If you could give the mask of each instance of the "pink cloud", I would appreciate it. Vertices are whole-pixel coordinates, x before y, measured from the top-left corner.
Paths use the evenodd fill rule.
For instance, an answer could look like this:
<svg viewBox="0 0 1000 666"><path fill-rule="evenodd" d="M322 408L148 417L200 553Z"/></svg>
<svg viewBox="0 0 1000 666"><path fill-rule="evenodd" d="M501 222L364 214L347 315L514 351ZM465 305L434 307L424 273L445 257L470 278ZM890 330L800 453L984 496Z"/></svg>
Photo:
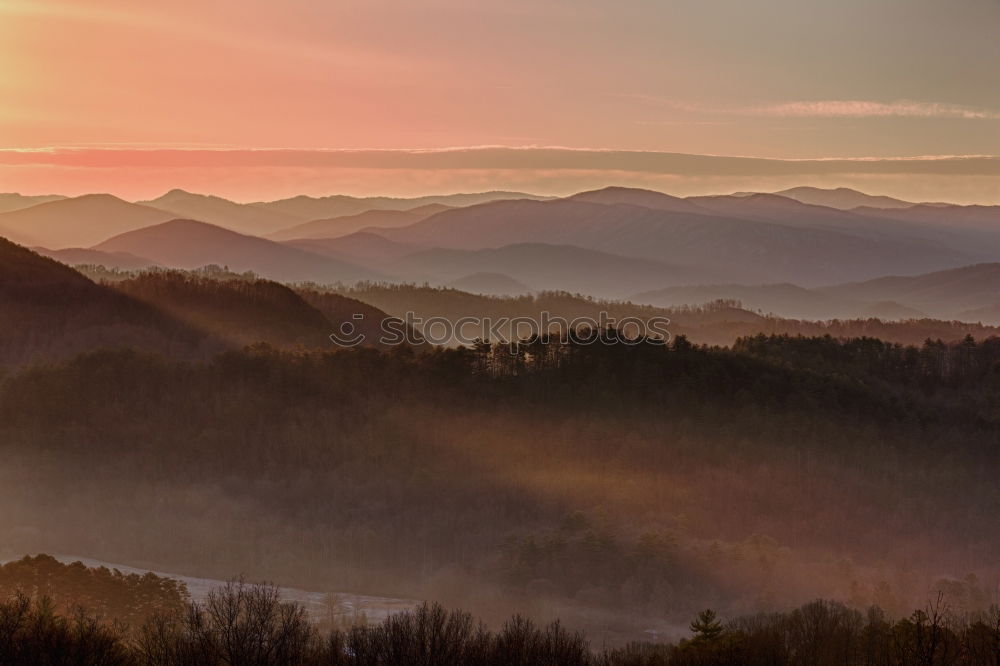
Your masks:
<svg viewBox="0 0 1000 666"><path fill-rule="evenodd" d="M838 117L859 118L882 117L944 118L975 119L1000 119L1000 113L989 110L952 104L899 101L887 103L861 100L829 100L825 101L796 101L747 109L748 114L784 117Z"/></svg>

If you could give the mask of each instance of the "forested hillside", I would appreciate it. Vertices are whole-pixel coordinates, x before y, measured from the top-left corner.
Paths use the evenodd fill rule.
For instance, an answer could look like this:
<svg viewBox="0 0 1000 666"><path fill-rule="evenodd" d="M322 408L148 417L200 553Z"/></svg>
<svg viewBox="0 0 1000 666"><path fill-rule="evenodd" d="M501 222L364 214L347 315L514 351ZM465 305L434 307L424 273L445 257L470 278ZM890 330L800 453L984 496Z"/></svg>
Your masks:
<svg viewBox="0 0 1000 666"><path fill-rule="evenodd" d="M521 317L537 321L543 312L571 321L582 317L595 322L603 312L615 319L664 317L670 320L669 329L672 335L684 335L696 343L729 346L739 338L763 333L814 336L830 335L837 338L873 337L909 345L921 345L927 338L956 342L969 335L979 338L1000 335L1000 327L956 321L945 321L927 318L889 321L873 317L864 319L835 319L816 321L784 318L751 311L737 300L719 299L699 305L665 308L624 301L610 301L564 292L542 292L537 294L511 297L477 295L450 288L437 288L425 285L374 283L363 282L334 291L370 304L394 316L403 317L409 312L425 320L440 316L452 322L469 317L493 320ZM503 330L506 340L518 337L509 327Z"/></svg>
<svg viewBox="0 0 1000 666"><path fill-rule="evenodd" d="M184 358L192 358L221 351L224 347L204 334L147 305L105 286L96 284L71 268L0 238L0 367L67 357L80 352L101 347L129 346L136 349L154 351Z"/></svg>
<svg viewBox="0 0 1000 666"><path fill-rule="evenodd" d="M48 555L28 556L0 565L0 600L5 601L19 594L47 605L48 611L70 616L81 608L105 622L122 622L136 627L158 614L173 614L182 611L189 595L182 582L148 573L144 575L126 574L105 568L89 568L78 562L65 564Z"/></svg>
<svg viewBox="0 0 1000 666"><path fill-rule="evenodd" d="M733 615L831 596L862 607L875 602L894 615L921 605L939 588L955 606L972 611L988 603L995 570L998 438L999 345L994 339L908 348L878 341L761 337L740 341L733 350L696 347L680 336L670 344L609 345L586 340L414 353L358 349L329 353L292 353L261 347L188 364L133 352L103 352L9 376L0 387L0 440L6 460L0 500L7 508L0 532L12 547L27 551L60 546L96 556L149 561L222 578L241 572L314 589L366 590L459 603L491 619L518 607L541 619L560 617L600 636L633 637L638 626L667 630L707 605Z"/></svg>
<svg viewBox="0 0 1000 666"><path fill-rule="evenodd" d="M133 277L109 283L113 288L149 305L235 348L261 343L281 348L331 349L336 346L330 335L348 325L362 336L364 345L380 346L382 321L392 319L380 310L355 299L327 291L320 291L304 287L294 290L285 285L251 276L238 276L227 273L215 275L210 272L153 271L138 273Z"/></svg>
<svg viewBox="0 0 1000 666"><path fill-rule="evenodd" d="M358 328L367 344L378 344L383 320L392 319L377 308L346 296L302 288L299 293L280 283L264 280L252 274L236 274L214 267L189 272L166 270L119 272L102 269L94 275L105 279L95 282L72 268L0 238L0 369L69 358L84 351L127 348L185 360L206 359L220 352L262 342L283 348L331 349L336 345L329 336L346 324Z"/></svg>

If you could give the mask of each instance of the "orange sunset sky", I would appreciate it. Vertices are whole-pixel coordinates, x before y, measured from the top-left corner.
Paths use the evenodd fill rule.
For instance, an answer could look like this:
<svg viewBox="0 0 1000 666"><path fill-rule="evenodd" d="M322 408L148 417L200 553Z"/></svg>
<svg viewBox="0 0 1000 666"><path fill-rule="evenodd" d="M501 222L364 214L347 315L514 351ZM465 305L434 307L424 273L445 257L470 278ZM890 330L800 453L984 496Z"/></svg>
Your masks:
<svg viewBox="0 0 1000 666"><path fill-rule="evenodd" d="M644 185L681 194L779 188L797 184L843 185L915 199L1000 203L1000 139L1000 3L995 0L842 0L836 3L807 0L623 0L618 2L534 0L222 0L151 2L116 0L0 0L0 191L75 194L100 190L131 198L153 197L174 186L248 201L298 194L413 194L462 190L515 189L557 194L608 184Z"/></svg>

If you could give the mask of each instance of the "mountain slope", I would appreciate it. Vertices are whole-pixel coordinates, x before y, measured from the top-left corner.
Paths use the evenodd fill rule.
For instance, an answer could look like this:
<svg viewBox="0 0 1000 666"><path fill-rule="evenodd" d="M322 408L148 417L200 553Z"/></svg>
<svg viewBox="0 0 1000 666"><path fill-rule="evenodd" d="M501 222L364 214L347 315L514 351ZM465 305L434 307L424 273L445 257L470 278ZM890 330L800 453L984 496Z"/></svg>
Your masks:
<svg viewBox="0 0 1000 666"><path fill-rule="evenodd" d="M1000 326L1000 304L992 306L963 311L958 313L957 317L960 321L975 322L980 322L987 325L996 326Z"/></svg>
<svg viewBox="0 0 1000 666"><path fill-rule="evenodd" d="M68 248L60 250L50 250L46 248L36 247L31 249L39 254L56 260L70 266L91 265L128 271L142 269L157 266L155 262L128 253L120 252L111 253L85 248Z"/></svg>
<svg viewBox="0 0 1000 666"><path fill-rule="evenodd" d="M262 342L281 347L304 346L308 348L331 348L329 336L335 327L321 312L309 305L291 289L278 283L265 280L217 279L174 271L146 273L115 284L114 289L149 304L177 319L238 347Z"/></svg>
<svg viewBox="0 0 1000 666"><path fill-rule="evenodd" d="M356 214L324 219L315 220L281 229L266 236L272 240L317 239L337 238L370 227L378 227L391 228L407 226L427 218L434 214L452 208L441 204L429 204L409 210L389 210L375 209Z"/></svg>
<svg viewBox="0 0 1000 666"><path fill-rule="evenodd" d="M916 318L930 316L946 319L993 322L995 309L1000 306L1000 263L988 263L912 276L888 276L866 281L809 289L789 284L767 285L716 285L682 286L650 291L634 295L632 300L662 307L694 305L720 299L739 300L745 307L789 317L822 320L833 318L859 318L874 316L884 319Z"/></svg>
<svg viewBox="0 0 1000 666"><path fill-rule="evenodd" d="M322 256L253 236L244 235L209 224L190 220L174 220L120 235L99 244L94 249L107 252L125 252L148 258L164 266L191 269L213 264L226 266L233 272L251 271L263 277L281 281L304 281L327 282L350 281L379 278L377 273L344 261Z"/></svg>
<svg viewBox="0 0 1000 666"><path fill-rule="evenodd" d="M688 200L658 192L644 189L613 186L595 190L578 193L567 198L567 200L595 203L608 205L621 204L629 204L653 209L687 213L706 214L707 210Z"/></svg>
<svg viewBox="0 0 1000 666"><path fill-rule="evenodd" d="M0 365L17 365L37 359L58 359L93 349L124 346L184 357L191 357L223 349L219 343L147 305L104 286L96 284L69 267L0 238L0 343Z"/></svg>
<svg viewBox="0 0 1000 666"><path fill-rule="evenodd" d="M944 227L915 220L883 216L879 209L860 208L849 211L801 202L782 196L771 194L751 194L742 196L720 196L692 197L698 204L719 214L792 227L824 230L851 235L870 242L898 245L898 250L913 258L937 254L950 255L950 265L959 265L1000 258L1000 233L992 234L976 230L964 230ZM892 215L898 211L884 211Z"/></svg>
<svg viewBox="0 0 1000 666"><path fill-rule="evenodd" d="M842 210L821 205L805 203L781 195L748 193L750 194L691 197L687 200L695 203L707 212L736 219L745 219L767 224L778 224L790 227L821 230L850 235L870 243L897 246L897 251L932 269L1000 259L1000 224L992 233L986 230L956 228L905 217L906 210L884 211L872 208ZM933 261L925 265L922 260L932 257L946 258L944 264Z"/></svg>
<svg viewBox="0 0 1000 666"><path fill-rule="evenodd" d="M513 296L531 293L531 288L521 282L505 274L492 272L477 272L460 278L445 285L446 287L473 294L501 296Z"/></svg>
<svg viewBox="0 0 1000 666"><path fill-rule="evenodd" d="M708 272L699 269L670 265L650 260L626 257L570 245L555 245L540 243L519 243L492 249L470 250L434 249L414 253L387 264L387 271L411 281L444 284L474 273L493 273L502 274L531 285L533 289L566 291L604 297L621 297L634 292L638 285L655 286L684 283L707 278Z"/></svg>
<svg viewBox="0 0 1000 666"><path fill-rule="evenodd" d="M503 200L526 199L540 200L550 198L529 194L516 192L494 191L493 192L441 195L435 195L411 198L374 197L362 198L340 195L316 198L303 195L287 199L268 202L258 202L251 205L278 212L307 221L359 214L369 210L407 210L431 204L437 204L453 207L463 207L491 201Z"/></svg>
<svg viewBox="0 0 1000 666"><path fill-rule="evenodd" d="M827 189L814 187L800 186L776 192L774 194L794 199L802 203L823 206L845 210L849 210L859 207L865 206L878 209L892 209L913 207L914 203L909 202L882 195L872 195L848 188Z"/></svg>
<svg viewBox="0 0 1000 666"><path fill-rule="evenodd" d="M127 202L107 194L91 194L82 196L41 203L32 207L0 214L0 233L6 232L11 240L28 245L36 245L54 249L91 246L111 236L165 221L175 216L157 209Z"/></svg>
<svg viewBox="0 0 1000 666"><path fill-rule="evenodd" d="M512 242L573 245L623 255L699 267L720 277L713 282L792 282L806 286L895 273L917 273L967 264L978 259L969 254L920 239L885 234L770 222L763 211L757 211L761 219L736 218L729 214L696 214L659 210L628 204L604 205L569 199L546 202L524 201L496 202L443 212L408 227L396 229L369 229L394 241L422 246L461 249L499 248ZM841 220L846 213L824 208L822 215ZM775 197L781 207L803 207L796 201Z"/></svg>
<svg viewBox="0 0 1000 666"><path fill-rule="evenodd" d="M172 218L185 218L198 220L243 233L257 235L269 233L297 222L297 218L248 204L241 204L215 196L191 193L178 189L174 189L158 198L138 203L169 212Z"/></svg>
<svg viewBox="0 0 1000 666"><path fill-rule="evenodd" d="M15 211L31 207L43 203L60 200L67 197L60 195L42 195L28 196L15 193L0 193L0 213Z"/></svg>
<svg viewBox="0 0 1000 666"><path fill-rule="evenodd" d="M335 238L300 239L285 241L283 244L320 255L338 258L366 265L373 264L378 265L418 251L419 247L392 241L374 233L361 231Z"/></svg>
<svg viewBox="0 0 1000 666"><path fill-rule="evenodd" d="M717 195L692 197L687 200L694 203L704 211L736 218L796 226L810 226L814 227L826 225L850 228L866 224L865 219L853 213L825 206L803 203L791 198L774 194L755 193L741 196Z"/></svg>
<svg viewBox="0 0 1000 666"><path fill-rule="evenodd" d="M964 311L993 307L1000 304L1000 263L988 263L912 276L890 276L867 281L842 284L824 288L818 291L829 295L872 302L883 301L893 301L922 310L936 316L953 317Z"/></svg>
<svg viewBox="0 0 1000 666"><path fill-rule="evenodd" d="M991 206L975 205L965 206L946 204L921 204L910 208L894 210L885 210L862 208L855 211L870 216L889 220L926 225L945 230L952 231L964 229L1000 234L1000 206Z"/></svg>
<svg viewBox="0 0 1000 666"><path fill-rule="evenodd" d="M331 331L346 340L356 336L360 344L383 348L390 348L406 343L419 348L425 345L423 338L401 319L392 316L375 306L354 298L331 291L299 286L294 290L303 300L323 314L332 325ZM403 331L406 331L406 340L387 337Z"/></svg>
<svg viewBox="0 0 1000 666"><path fill-rule="evenodd" d="M705 285L672 287L635 294L628 300L660 307L695 306L719 300L738 300L745 309L792 318L819 320L860 316L868 305L787 283L764 285Z"/></svg>

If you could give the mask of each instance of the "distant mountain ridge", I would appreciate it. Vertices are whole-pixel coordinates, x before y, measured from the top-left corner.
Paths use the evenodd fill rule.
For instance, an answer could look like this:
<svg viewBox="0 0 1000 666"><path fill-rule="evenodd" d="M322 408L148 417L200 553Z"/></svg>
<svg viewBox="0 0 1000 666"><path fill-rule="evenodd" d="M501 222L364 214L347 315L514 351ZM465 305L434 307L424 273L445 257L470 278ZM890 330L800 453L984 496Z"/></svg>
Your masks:
<svg viewBox="0 0 1000 666"><path fill-rule="evenodd" d="M438 248L416 252L385 263L385 270L411 281L447 284L470 275L486 273L506 276L536 289L557 290L603 297L621 297L629 293L629 286L639 284L649 285L676 284L707 279L712 273L701 269L618 255L571 245L558 245L542 243L516 243L496 248L470 250Z"/></svg>
<svg viewBox="0 0 1000 666"><path fill-rule="evenodd" d="M297 217L304 221L332 218L358 214L370 210L408 210L431 204L439 204L451 207L462 207L491 201L520 199L543 200L553 198L544 196L518 192L498 191L479 193L464 193L445 195L432 195L410 198L382 197L368 197L362 198L343 195L335 195L324 197L312 197L304 195L268 202L256 202L248 205Z"/></svg>
<svg viewBox="0 0 1000 666"><path fill-rule="evenodd" d="M9 212L22 209L27 208L43 203L64 199L67 197L60 195L23 195L16 193L0 193L0 213Z"/></svg>
<svg viewBox="0 0 1000 666"><path fill-rule="evenodd" d="M381 265L409 254L419 251L424 248L396 242L374 233L363 231L359 231L335 238L307 238L285 241L283 244L325 256L337 258L365 265Z"/></svg>
<svg viewBox="0 0 1000 666"><path fill-rule="evenodd" d="M159 266L156 262L125 252L105 252L88 248L68 248L60 250L50 250L46 248L36 247L31 249L39 254L56 260L69 266L90 265L97 265L112 269L127 270L134 270Z"/></svg>
<svg viewBox="0 0 1000 666"><path fill-rule="evenodd" d="M863 206L880 209L889 209L908 208L917 204L882 195L872 195L845 187L829 189L801 186L775 192L774 194L794 199L803 203L823 206L845 210L849 210Z"/></svg>
<svg viewBox="0 0 1000 666"><path fill-rule="evenodd" d="M869 280L808 289L794 284L740 285L698 285L673 287L634 294L630 300L662 307L675 307L683 305L697 305L719 299L737 300L746 308L787 317L811 319L852 318L870 316L892 319L930 317L1000 325L1000 263L987 263L911 276L888 276Z"/></svg>
<svg viewBox="0 0 1000 666"><path fill-rule="evenodd" d="M625 204L640 206L652 209L686 213L705 214L710 213L706 209L696 204L690 199L686 199L651 190L614 186L578 193L565 198L567 200L595 203L608 205Z"/></svg>
<svg viewBox="0 0 1000 666"><path fill-rule="evenodd" d="M268 203L240 204L218 197L173 190L142 205L101 194L78 197L6 197L29 207L0 214L0 233L71 263L96 263L130 271L144 264L191 269L213 263L283 281L425 280L442 285L479 273L497 273L535 289L567 289L612 298L694 285L770 285L786 283L808 288L858 282L889 275L917 275L1000 260L1000 206L913 205L848 189L792 188L777 194L757 193L682 198L646 189L614 186L554 199L514 192L492 192L411 198L297 197ZM307 217L315 211L346 208L363 211L323 218ZM888 297L880 300L921 311L921 306ZM121 235L144 230L126 249ZM196 212L185 226L174 210ZM851 312L859 299L848 298ZM990 306L976 301L970 309ZM576 262L564 258L575 252Z"/></svg>
<svg viewBox="0 0 1000 666"><path fill-rule="evenodd" d="M532 290L526 285L505 274L492 272L478 272L464 276L445 285L449 288L474 294L502 296L514 296L528 294Z"/></svg>
<svg viewBox="0 0 1000 666"><path fill-rule="evenodd" d="M986 309L1000 305L1000 263L986 263L914 276L888 276L866 281L831 286L817 290L822 293L835 296L872 301L890 300L918 308L939 317L956 317L964 311Z"/></svg>
<svg viewBox="0 0 1000 666"><path fill-rule="evenodd" d="M695 306L716 301L737 301L746 309L786 317L817 320L858 316L867 305L833 295L826 294L792 284L785 283L758 285L696 285L672 287L634 294L628 299L634 302L661 307Z"/></svg>
<svg viewBox="0 0 1000 666"><path fill-rule="evenodd" d="M59 199L38 204L31 207L0 214L0 234L18 243L56 249L76 247L90 247L112 236L169 220L175 216L170 213L154 208L128 202L108 194L90 194L77 197Z"/></svg>
<svg viewBox="0 0 1000 666"><path fill-rule="evenodd" d="M434 214L453 208L442 204L435 203L423 205L409 210L394 210L374 209L351 215L309 221L281 229L266 236L273 240L314 239L336 238L372 227L393 228L407 226L423 220Z"/></svg>
<svg viewBox="0 0 1000 666"><path fill-rule="evenodd" d="M704 267L723 276L726 281L752 283L787 281L814 287L859 276L874 277L890 272L917 273L972 263L984 257L911 234L869 229L866 217L832 209L808 206L776 195L761 195L748 202L737 197L692 199L687 202L715 210L695 213L661 209L621 202L621 192L615 192L615 204L603 204L571 198L545 202L529 201L499 201L441 212L409 227L367 230L395 241L419 246L471 250L502 247L513 242L569 245L662 262ZM640 189L636 196L646 202L651 195ZM816 215L820 222L806 220L803 215Z"/></svg>
<svg viewBox="0 0 1000 666"><path fill-rule="evenodd" d="M211 224L189 220L173 220L120 235L96 245L93 249L108 252L124 252L147 258L164 266L191 269L213 264L224 266L235 272L251 271L263 277L283 281L340 282L382 278L378 273L344 261L319 255L254 236L243 235Z"/></svg>
<svg viewBox="0 0 1000 666"><path fill-rule="evenodd" d="M879 210L864 208L855 211L881 219L920 224L953 233L960 230L972 230L993 233L1000 233L1000 206L920 204L906 209L887 210Z"/></svg>
<svg viewBox="0 0 1000 666"><path fill-rule="evenodd" d="M244 233L259 235L270 233L285 226L297 223L299 219L279 212L253 206L236 203L216 196L191 193L180 189L174 189L155 199L137 203L169 212L172 217L194 219Z"/></svg>

